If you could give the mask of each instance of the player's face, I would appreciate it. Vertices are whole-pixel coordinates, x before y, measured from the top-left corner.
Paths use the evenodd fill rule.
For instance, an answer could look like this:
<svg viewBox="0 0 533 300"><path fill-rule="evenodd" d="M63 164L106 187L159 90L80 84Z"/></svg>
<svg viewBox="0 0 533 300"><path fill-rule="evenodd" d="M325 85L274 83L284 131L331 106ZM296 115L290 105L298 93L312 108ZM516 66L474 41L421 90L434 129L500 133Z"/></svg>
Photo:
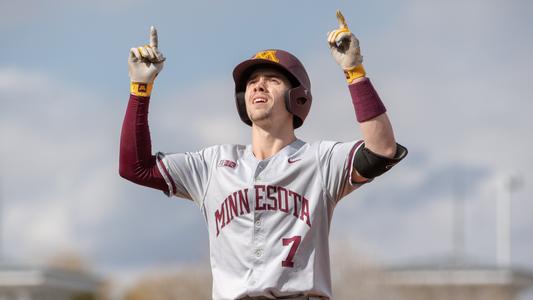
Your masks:
<svg viewBox="0 0 533 300"><path fill-rule="evenodd" d="M279 124L285 124L285 122L292 122L292 115L287 110L285 104L285 93L291 86L289 80L283 74L272 68L265 67L256 69L249 78L246 86L245 99L248 116L254 124L260 125Z"/></svg>

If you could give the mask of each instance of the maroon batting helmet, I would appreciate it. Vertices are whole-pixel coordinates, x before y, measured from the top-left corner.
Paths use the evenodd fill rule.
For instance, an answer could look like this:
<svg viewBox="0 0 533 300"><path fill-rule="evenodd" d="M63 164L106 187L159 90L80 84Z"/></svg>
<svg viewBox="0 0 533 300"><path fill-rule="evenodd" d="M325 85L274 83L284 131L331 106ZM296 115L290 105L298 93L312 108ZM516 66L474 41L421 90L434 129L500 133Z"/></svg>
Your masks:
<svg viewBox="0 0 533 300"><path fill-rule="evenodd" d="M285 100L287 111L293 114L293 124L295 129L301 126L309 112L312 100L310 79L302 63L293 55L287 51L275 49L259 51L251 58L237 65L233 71L233 76L235 83L235 95L238 112L243 122L251 126L252 122L247 113L244 95L248 78L255 69L262 66L267 66L272 67L278 70L290 80L292 86L286 93Z"/></svg>

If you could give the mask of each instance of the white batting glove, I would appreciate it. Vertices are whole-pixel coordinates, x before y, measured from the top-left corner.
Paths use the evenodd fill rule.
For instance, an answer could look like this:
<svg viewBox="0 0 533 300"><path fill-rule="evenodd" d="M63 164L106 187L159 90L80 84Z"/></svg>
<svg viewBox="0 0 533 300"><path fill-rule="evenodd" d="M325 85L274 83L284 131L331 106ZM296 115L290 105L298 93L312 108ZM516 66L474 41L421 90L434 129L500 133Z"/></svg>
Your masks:
<svg viewBox="0 0 533 300"><path fill-rule="evenodd" d="M130 50L128 61L129 76L131 80L131 93L138 96L149 96L151 92L155 78L163 68L165 59L166 59L158 49L158 39L156 27L151 26L150 31L150 40L149 44L140 47L132 48Z"/></svg>
<svg viewBox="0 0 533 300"><path fill-rule="evenodd" d="M359 41L349 29L345 20L341 12L337 10L337 19L339 23L339 28L328 33L328 43L333 57L339 66L344 70L348 83L351 83L354 79L365 76L366 74L362 65L363 58L360 51Z"/></svg>

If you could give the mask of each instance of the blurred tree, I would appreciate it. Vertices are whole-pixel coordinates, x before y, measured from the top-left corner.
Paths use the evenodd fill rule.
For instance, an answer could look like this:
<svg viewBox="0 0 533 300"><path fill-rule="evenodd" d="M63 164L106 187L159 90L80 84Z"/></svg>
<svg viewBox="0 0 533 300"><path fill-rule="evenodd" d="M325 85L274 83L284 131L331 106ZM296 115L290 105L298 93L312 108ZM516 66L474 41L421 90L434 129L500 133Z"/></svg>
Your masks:
<svg viewBox="0 0 533 300"><path fill-rule="evenodd" d="M94 293L86 292L84 293L80 293L71 297L71 300L96 300L98 299L96 295Z"/></svg>
<svg viewBox="0 0 533 300"><path fill-rule="evenodd" d="M55 254L48 260L47 265L50 267L63 270L72 271L83 273L90 273L90 269L89 264L80 254L74 251L70 250L64 250L66 251L59 252Z"/></svg>
<svg viewBox="0 0 533 300"><path fill-rule="evenodd" d="M145 276L138 281L131 289L127 291L124 300L166 300L183 299L200 300L211 299L211 290L212 278L207 268L203 267L190 267L185 269L175 272L169 274L161 273Z"/></svg>
<svg viewBox="0 0 533 300"><path fill-rule="evenodd" d="M46 265L51 268L61 270L94 276L89 263L82 255L75 251L71 250L64 250L57 253L50 257ZM91 292L83 292L72 296L72 300L106 300L111 299L112 286L111 282L103 280L98 290Z"/></svg>
<svg viewBox="0 0 533 300"><path fill-rule="evenodd" d="M381 268L379 264L360 252L349 242L337 242L333 248L331 267L332 279L333 299L340 300L348 300L359 299L357 300L392 299L391 290L384 285L384 279L385 273Z"/></svg>

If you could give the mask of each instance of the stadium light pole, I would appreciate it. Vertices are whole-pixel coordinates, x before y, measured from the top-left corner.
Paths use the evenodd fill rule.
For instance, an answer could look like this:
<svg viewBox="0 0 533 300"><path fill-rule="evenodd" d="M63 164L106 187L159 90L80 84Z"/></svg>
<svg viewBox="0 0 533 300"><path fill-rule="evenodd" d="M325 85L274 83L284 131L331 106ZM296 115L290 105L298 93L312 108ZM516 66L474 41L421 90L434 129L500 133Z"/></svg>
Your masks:
<svg viewBox="0 0 533 300"><path fill-rule="evenodd" d="M453 228L452 232L453 250L453 255L454 263L458 264L462 262L464 258L465 252L465 202L462 181L464 179L459 176L454 176L453 179L454 184L453 188L454 192L453 207Z"/></svg>
<svg viewBox="0 0 533 300"><path fill-rule="evenodd" d="M511 250L512 252L511 243L511 205L512 193L520 188L522 184L522 178L517 175L506 175L503 179L501 183L499 196L497 198L497 262L499 267L508 268L511 266Z"/></svg>
<svg viewBox="0 0 533 300"><path fill-rule="evenodd" d="M4 258L3 255L3 227L4 223L3 204L3 194L2 175L0 172L0 263L2 263ZM3 169L1 168L0 168L1 171Z"/></svg>

